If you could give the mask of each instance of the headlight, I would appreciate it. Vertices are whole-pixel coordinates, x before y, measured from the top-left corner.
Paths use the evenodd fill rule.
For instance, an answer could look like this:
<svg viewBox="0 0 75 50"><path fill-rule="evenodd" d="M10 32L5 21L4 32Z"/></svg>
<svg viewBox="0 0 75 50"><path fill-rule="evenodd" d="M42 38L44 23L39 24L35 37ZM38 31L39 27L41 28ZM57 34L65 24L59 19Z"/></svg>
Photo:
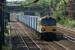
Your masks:
<svg viewBox="0 0 75 50"><path fill-rule="evenodd" d="M56 29L53 29L53 31L56 31Z"/></svg>
<svg viewBox="0 0 75 50"><path fill-rule="evenodd" d="M45 31L44 27L43 29L42 27L41 31Z"/></svg>

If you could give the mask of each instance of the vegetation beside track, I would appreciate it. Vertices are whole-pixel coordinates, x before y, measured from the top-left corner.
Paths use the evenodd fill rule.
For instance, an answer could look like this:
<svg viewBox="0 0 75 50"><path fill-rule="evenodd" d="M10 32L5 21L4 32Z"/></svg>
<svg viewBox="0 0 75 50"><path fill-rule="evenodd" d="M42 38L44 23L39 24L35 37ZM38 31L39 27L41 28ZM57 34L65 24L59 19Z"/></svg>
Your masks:
<svg viewBox="0 0 75 50"><path fill-rule="evenodd" d="M5 43L2 47L2 50L11 50L10 38L10 26L8 24L8 27L7 25L4 33L5 37Z"/></svg>
<svg viewBox="0 0 75 50"><path fill-rule="evenodd" d="M63 18L65 19L60 19L58 22L58 23L67 27L74 28L75 28L75 20L68 18Z"/></svg>
<svg viewBox="0 0 75 50"><path fill-rule="evenodd" d="M3 45L3 50L11 50L10 46L8 45Z"/></svg>

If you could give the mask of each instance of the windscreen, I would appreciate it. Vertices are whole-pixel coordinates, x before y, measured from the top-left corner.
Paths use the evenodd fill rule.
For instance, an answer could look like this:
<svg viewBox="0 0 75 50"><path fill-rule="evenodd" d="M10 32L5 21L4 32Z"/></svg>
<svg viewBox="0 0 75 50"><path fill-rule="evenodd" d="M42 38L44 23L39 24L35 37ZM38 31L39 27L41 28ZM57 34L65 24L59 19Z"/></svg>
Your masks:
<svg viewBox="0 0 75 50"><path fill-rule="evenodd" d="M45 18L41 20L41 24L44 25L56 25L56 20L52 18Z"/></svg>

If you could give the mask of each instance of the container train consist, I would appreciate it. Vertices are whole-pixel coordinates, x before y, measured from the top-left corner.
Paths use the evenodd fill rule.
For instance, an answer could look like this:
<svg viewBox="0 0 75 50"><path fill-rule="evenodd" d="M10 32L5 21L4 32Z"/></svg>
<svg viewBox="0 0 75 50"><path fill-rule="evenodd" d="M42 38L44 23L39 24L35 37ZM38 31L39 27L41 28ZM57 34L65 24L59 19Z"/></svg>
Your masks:
<svg viewBox="0 0 75 50"><path fill-rule="evenodd" d="M29 27L30 27L38 32L39 32L38 35L41 39L46 38L51 40L56 38L56 33L55 35L56 29L56 20L54 18L50 17L44 17L34 16L26 15L24 16L17 16L17 20L23 23Z"/></svg>

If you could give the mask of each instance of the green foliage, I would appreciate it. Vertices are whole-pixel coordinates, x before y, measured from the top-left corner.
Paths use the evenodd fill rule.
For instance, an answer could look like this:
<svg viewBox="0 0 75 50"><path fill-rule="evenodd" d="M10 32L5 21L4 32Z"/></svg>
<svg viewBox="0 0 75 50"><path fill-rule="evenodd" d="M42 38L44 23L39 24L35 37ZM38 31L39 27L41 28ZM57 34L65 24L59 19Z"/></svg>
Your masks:
<svg viewBox="0 0 75 50"><path fill-rule="evenodd" d="M65 12L67 4L69 0L58 0L58 3L57 1L56 6L54 1L56 0L53 0L54 3L52 4L53 6L52 12L51 16L55 17L57 19L58 23L62 24L66 26L68 26L75 27L75 21L72 20L67 17L66 16L65 14L66 10Z"/></svg>
<svg viewBox="0 0 75 50"><path fill-rule="evenodd" d="M27 6L31 6L35 0L26 0L21 2L21 6L26 7Z"/></svg>
<svg viewBox="0 0 75 50"><path fill-rule="evenodd" d="M2 46L3 49L1 50L11 50L10 46L8 45L4 46Z"/></svg>
<svg viewBox="0 0 75 50"><path fill-rule="evenodd" d="M49 5L51 2L51 0L39 0L38 2L34 3L32 3L36 0L27 0L22 2L21 1L21 6L25 6L36 5L36 4L39 5L43 6L44 5Z"/></svg>
<svg viewBox="0 0 75 50"><path fill-rule="evenodd" d="M48 8L52 11L50 11L51 16L55 17L58 18L56 17L61 17L65 16L64 13L65 15L66 5L67 4L69 0L40 0L36 3L33 3L32 2L36 0L27 0L24 2L22 2L22 6L26 7L25 6L27 5L27 6L39 5L39 7L45 8L44 9L41 13L41 14L46 15L44 14L49 14L45 9L48 9L45 7L50 7ZM28 5L26 4L31 3L32 3ZM44 13L42 13L42 12L43 12Z"/></svg>
<svg viewBox="0 0 75 50"><path fill-rule="evenodd" d="M55 8L52 13L52 16L59 17L66 16L64 15L66 8L66 4L64 4L68 2L68 0L59 0L61 1L57 2L56 7L53 8ZM64 1L65 1L65 2L64 3Z"/></svg>
<svg viewBox="0 0 75 50"><path fill-rule="evenodd" d="M61 20L57 22L65 26L75 28L75 20L73 20L69 18L66 17Z"/></svg>
<svg viewBox="0 0 75 50"><path fill-rule="evenodd" d="M49 5L51 2L51 0L38 0L40 1L36 4L44 5L42 4L46 5Z"/></svg>

